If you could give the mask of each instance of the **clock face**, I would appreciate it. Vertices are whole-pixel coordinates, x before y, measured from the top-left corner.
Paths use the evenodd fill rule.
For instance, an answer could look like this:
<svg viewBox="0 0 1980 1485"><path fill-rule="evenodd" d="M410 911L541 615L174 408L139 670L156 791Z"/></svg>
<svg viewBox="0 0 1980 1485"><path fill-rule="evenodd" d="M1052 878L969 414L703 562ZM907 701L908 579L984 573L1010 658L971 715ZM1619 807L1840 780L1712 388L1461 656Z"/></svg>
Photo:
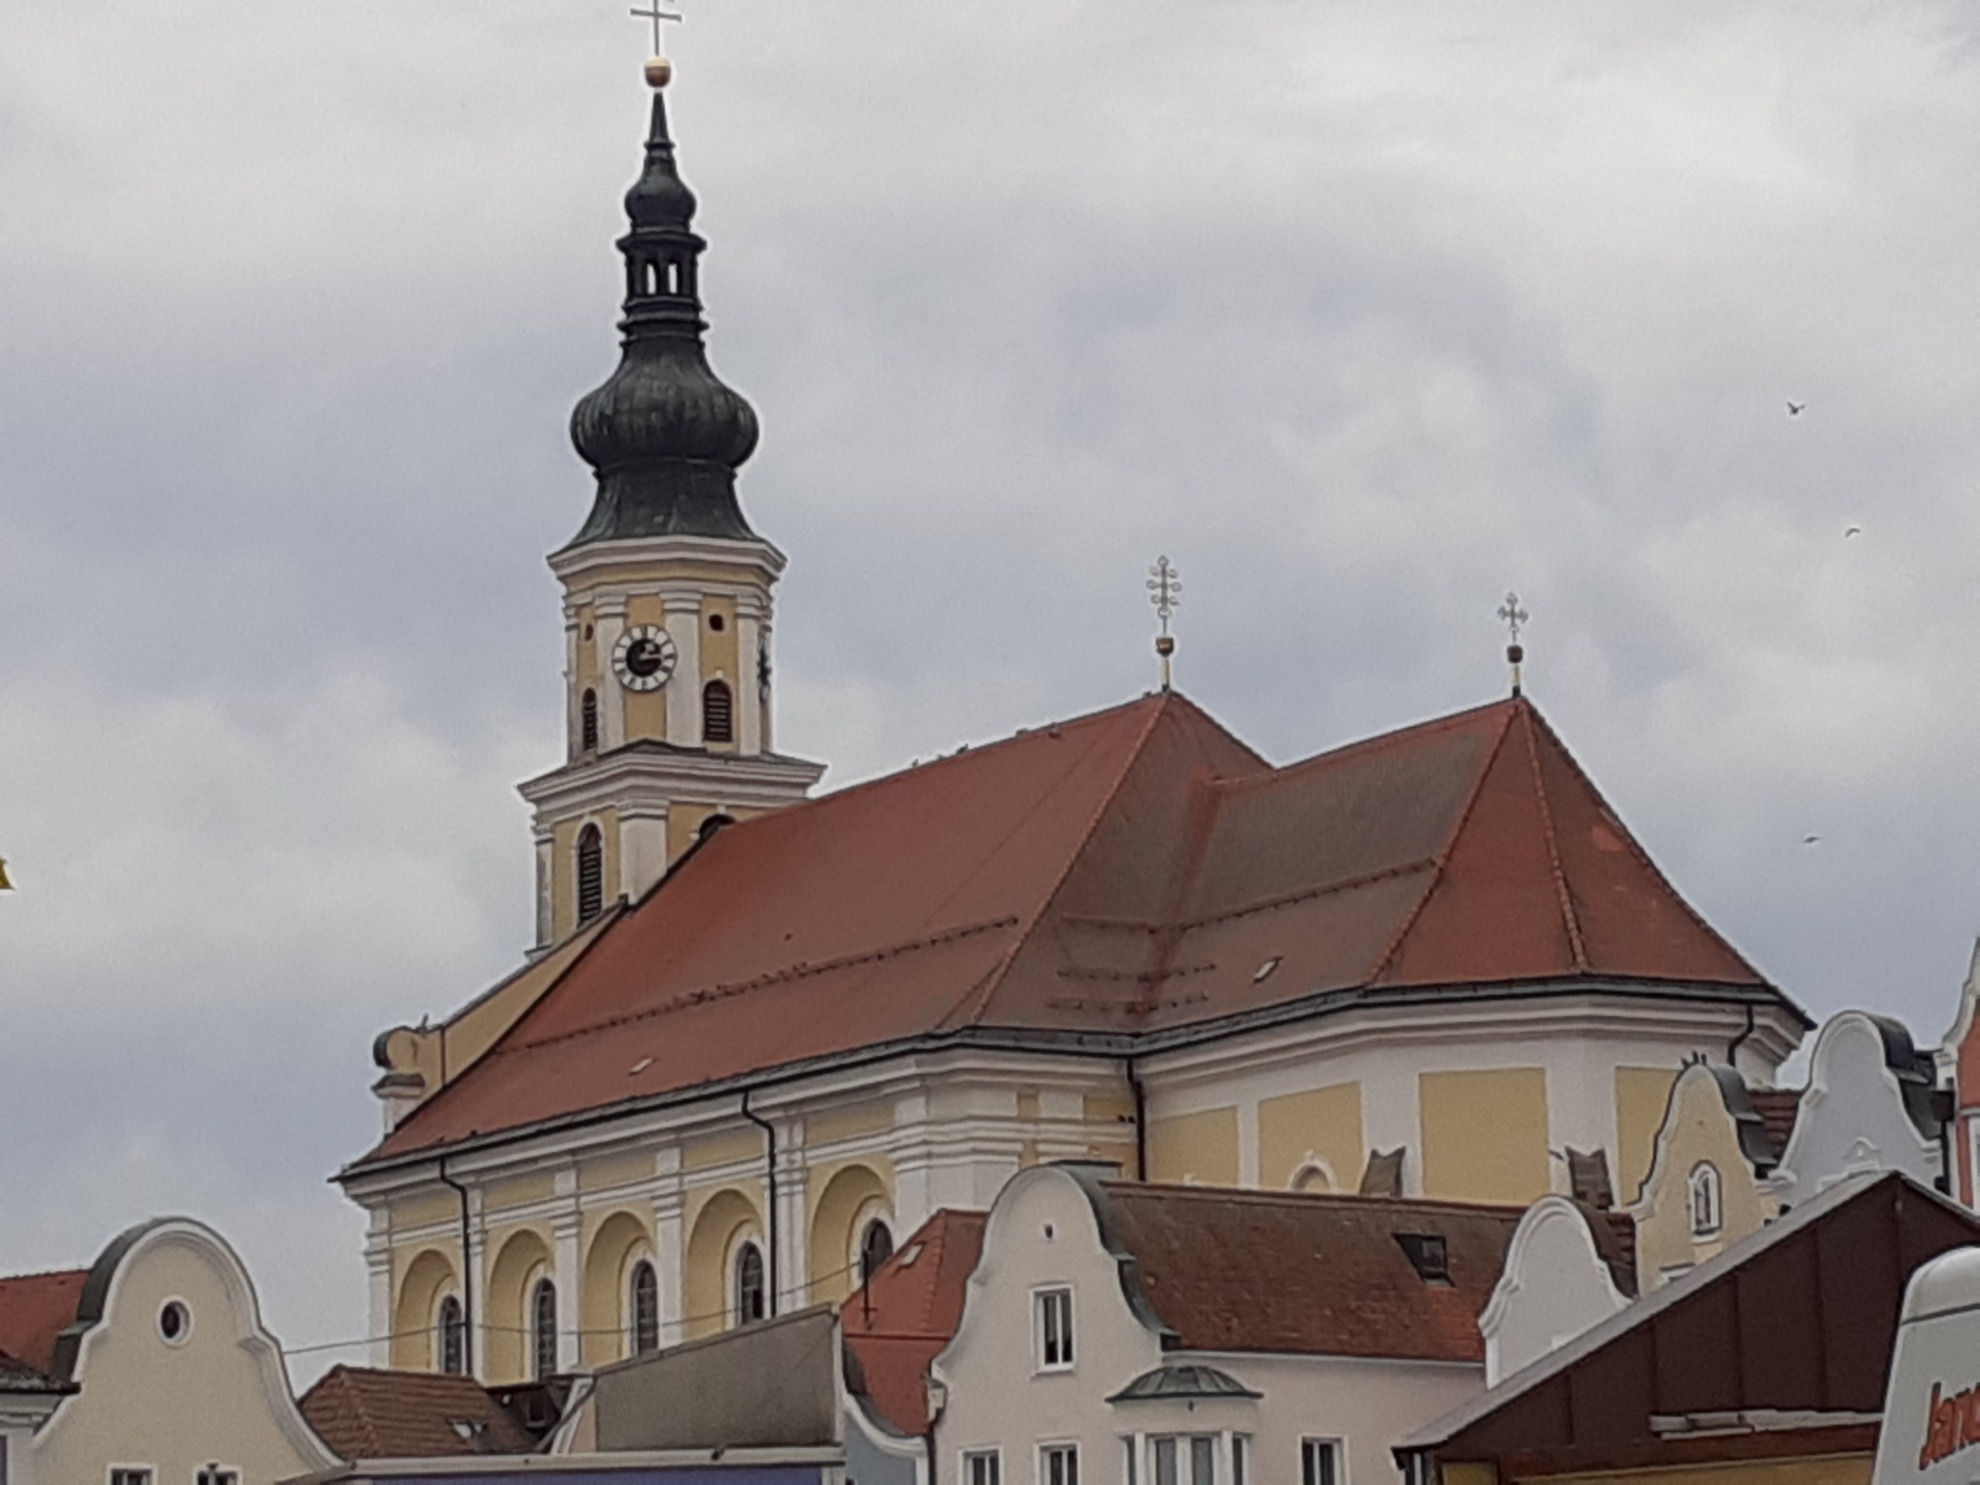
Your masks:
<svg viewBox="0 0 1980 1485"><path fill-rule="evenodd" d="M677 660L677 650L674 642L664 629L656 626L639 626L628 630L615 645L612 658L613 667L622 684L629 690L643 692L655 690L665 685L673 671Z"/></svg>

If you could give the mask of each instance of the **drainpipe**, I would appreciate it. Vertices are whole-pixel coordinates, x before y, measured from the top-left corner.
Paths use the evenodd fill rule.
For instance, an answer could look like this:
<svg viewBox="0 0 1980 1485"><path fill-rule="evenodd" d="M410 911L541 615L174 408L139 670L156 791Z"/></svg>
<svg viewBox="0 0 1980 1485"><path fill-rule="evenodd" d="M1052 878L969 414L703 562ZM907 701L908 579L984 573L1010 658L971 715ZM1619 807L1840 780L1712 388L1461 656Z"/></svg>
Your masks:
<svg viewBox="0 0 1980 1485"><path fill-rule="evenodd" d="M1741 1045L1754 1034L1755 1020L1753 1005L1749 1002L1745 1007L1745 1025L1743 1030L1731 1040L1727 1050L1727 1063L1737 1073L1736 1054Z"/></svg>
<svg viewBox="0 0 1980 1485"><path fill-rule="evenodd" d="M764 1131L766 1139L766 1168L768 1261L769 1275L766 1286L767 1318L774 1318L778 1313L778 1301L781 1278L777 1173L777 1146L774 1126L750 1109L749 1102L751 1089L744 1089L740 1111L744 1118Z"/></svg>
<svg viewBox="0 0 1980 1485"><path fill-rule="evenodd" d="M462 1247L463 1355L465 1375L475 1376L474 1347L474 1294L472 1272L470 1211L467 1188L449 1176L446 1170L446 1156L441 1155L438 1166L438 1179L457 1193L460 1204L460 1223Z"/></svg>
<svg viewBox="0 0 1980 1485"><path fill-rule="evenodd" d="M1129 1057L1124 1059L1124 1072L1133 1100L1135 1127L1136 1181L1147 1181L1146 1101L1145 1088L1137 1074L1135 1058Z"/></svg>

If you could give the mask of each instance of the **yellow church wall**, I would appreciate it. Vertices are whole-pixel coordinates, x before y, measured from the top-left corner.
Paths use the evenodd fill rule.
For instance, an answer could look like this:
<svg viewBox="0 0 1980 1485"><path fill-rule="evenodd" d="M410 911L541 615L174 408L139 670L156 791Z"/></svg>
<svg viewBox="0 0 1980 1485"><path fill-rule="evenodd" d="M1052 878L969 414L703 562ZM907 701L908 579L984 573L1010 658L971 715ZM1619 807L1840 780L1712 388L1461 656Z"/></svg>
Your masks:
<svg viewBox="0 0 1980 1485"><path fill-rule="evenodd" d="M448 1292L458 1292L460 1245L441 1243L392 1253L394 1299L389 1346L390 1364L397 1369L430 1370L436 1368L435 1343L436 1310L441 1297Z"/></svg>
<svg viewBox="0 0 1980 1485"><path fill-rule="evenodd" d="M806 1115L804 1123L805 1141L808 1147L828 1146L835 1143L891 1130L895 1122L894 1106L889 1100L876 1101Z"/></svg>
<svg viewBox="0 0 1980 1485"><path fill-rule="evenodd" d="M1227 1107L1151 1120L1148 1140L1150 1179L1171 1182L1195 1181L1201 1184L1235 1186L1239 1181L1239 1145L1237 1108Z"/></svg>
<svg viewBox="0 0 1980 1485"><path fill-rule="evenodd" d="M577 1183L579 1191L586 1192L633 1184L652 1177L655 1169L654 1155L649 1151L631 1151L591 1158L579 1162L577 1174Z"/></svg>
<svg viewBox="0 0 1980 1485"><path fill-rule="evenodd" d="M765 1152L765 1137L762 1132L751 1127L722 1131L685 1140L681 1146L681 1165L684 1170L697 1171L747 1160L762 1160Z"/></svg>
<svg viewBox="0 0 1980 1485"><path fill-rule="evenodd" d="M577 927L576 876L576 844L579 832L586 823L596 823L602 832L603 858L603 899L609 905L619 894L619 831L616 808L607 807L594 814L558 822L552 829L552 899L553 937L561 938Z"/></svg>
<svg viewBox="0 0 1980 1485"><path fill-rule="evenodd" d="M701 827L716 810L712 804L681 801L671 804L668 811L667 828L667 860L674 863L694 844ZM743 818L750 812L734 811L735 818Z"/></svg>
<svg viewBox="0 0 1980 1485"><path fill-rule="evenodd" d="M596 614L593 605L585 604L576 609L576 621L578 638L576 668L578 682L582 686L596 686L602 674L595 628Z"/></svg>
<svg viewBox="0 0 1980 1485"><path fill-rule="evenodd" d="M1315 1158L1326 1165L1332 1190L1354 1190L1358 1184L1363 1157L1361 1094L1359 1082L1346 1082L1284 1096L1262 1099L1258 1105L1259 1182L1264 1189L1289 1188L1297 1174Z"/></svg>
<svg viewBox="0 0 1980 1485"><path fill-rule="evenodd" d="M1136 1148L1131 1142L1097 1142L1088 1145L1087 1152L1090 1158L1111 1163L1117 1167L1123 1175L1132 1178L1140 1178L1136 1169Z"/></svg>
<svg viewBox="0 0 1980 1485"><path fill-rule="evenodd" d="M650 739L665 740L667 736L666 716L667 706L667 687L644 692L624 691L625 723L627 740Z"/></svg>
<svg viewBox="0 0 1980 1485"><path fill-rule="evenodd" d="M392 1203L388 1209L388 1227L394 1230L428 1225L434 1222L459 1217L458 1200L450 1191L443 1190L408 1197Z"/></svg>
<svg viewBox="0 0 1980 1485"><path fill-rule="evenodd" d="M1041 1116L1041 1098L1037 1089L1020 1089L1016 1095L1016 1117L1022 1121L1035 1121Z"/></svg>
<svg viewBox="0 0 1980 1485"><path fill-rule="evenodd" d="M1547 1481L1547 1485L1615 1485L1634 1480L1661 1485L1869 1485L1875 1456L1863 1453L1761 1461L1732 1461L1593 1473L1516 1476L1519 1480ZM1474 1485L1471 1481L1454 1481L1451 1466L1445 1466L1442 1472L1446 1485ZM1476 1466L1488 1472L1476 1485L1489 1485L1492 1475L1489 1466Z"/></svg>
<svg viewBox="0 0 1980 1485"><path fill-rule="evenodd" d="M1132 1124L1135 1116L1135 1106L1132 1096L1125 1092L1100 1094L1086 1094L1082 1104L1084 1120L1089 1124Z"/></svg>
<svg viewBox="0 0 1980 1485"><path fill-rule="evenodd" d="M1546 1074L1542 1067L1423 1073L1418 1078L1419 1114L1422 1134L1424 1195L1434 1198L1487 1202L1528 1203L1550 1190Z"/></svg>
<svg viewBox="0 0 1980 1485"><path fill-rule="evenodd" d="M811 1277L811 1303L836 1302L850 1294L858 1282L851 1263L859 1227L868 1215L878 1209L893 1212L893 1169L883 1157L871 1158L812 1167L807 1178L808 1273Z"/></svg>
<svg viewBox="0 0 1980 1485"><path fill-rule="evenodd" d="M647 1215L624 1208L586 1213L583 1240L584 1253L579 1310L581 1360L585 1365L598 1366L622 1360L629 1354L629 1337L626 1330L630 1276L634 1263L655 1253L655 1239Z"/></svg>
<svg viewBox="0 0 1980 1485"><path fill-rule="evenodd" d="M497 1230L489 1235L486 1250L489 1256L486 1279L481 1292L485 1318L481 1322L481 1348L485 1378L494 1385L529 1380L528 1295L537 1278L551 1273L551 1239L548 1230L539 1224L523 1224ZM569 1321L560 1315L560 1325Z"/></svg>
<svg viewBox="0 0 1980 1485"><path fill-rule="evenodd" d="M762 1187L725 1185L692 1193L685 1228L688 1233L683 1266L686 1331L689 1340L712 1334L726 1328L730 1316L729 1263L737 1244L746 1238L764 1239Z"/></svg>
<svg viewBox="0 0 1980 1485"><path fill-rule="evenodd" d="M483 1189L483 1208L490 1212L508 1209L547 1199L555 1194L554 1174L547 1170L523 1173L489 1182Z"/></svg>
<svg viewBox="0 0 1980 1485"><path fill-rule="evenodd" d="M1673 1069L1618 1066L1614 1072L1617 1138L1616 1199L1625 1204L1635 1201L1652 1164L1656 1138L1677 1073Z"/></svg>
<svg viewBox="0 0 1980 1485"><path fill-rule="evenodd" d="M702 657L701 669L703 681L720 676L730 684L739 713L745 699L740 661L735 602L727 597L711 596L703 600L700 617ZM721 627L717 630L711 622L720 617Z"/></svg>
<svg viewBox="0 0 1980 1485"><path fill-rule="evenodd" d="M581 596L599 592L649 587L658 584L740 588L763 592L767 586L750 568L692 560L643 557L624 562L615 562L587 568L577 590Z"/></svg>

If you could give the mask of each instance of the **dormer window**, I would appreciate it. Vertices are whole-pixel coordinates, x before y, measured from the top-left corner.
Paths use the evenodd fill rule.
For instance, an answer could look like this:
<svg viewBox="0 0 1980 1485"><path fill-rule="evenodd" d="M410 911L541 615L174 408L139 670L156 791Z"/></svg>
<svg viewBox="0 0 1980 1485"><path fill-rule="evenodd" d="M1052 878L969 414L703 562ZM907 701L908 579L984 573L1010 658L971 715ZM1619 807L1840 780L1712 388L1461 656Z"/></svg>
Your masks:
<svg viewBox="0 0 1980 1485"><path fill-rule="evenodd" d="M1447 1241L1443 1234L1425 1233L1396 1233L1395 1238L1418 1275L1426 1284L1445 1286L1451 1285L1453 1281L1449 1272Z"/></svg>
<svg viewBox="0 0 1980 1485"><path fill-rule="evenodd" d="M1708 1239L1719 1234L1723 1226L1723 1211L1721 1178L1715 1166L1709 1162L1701 1162L1693 1168L1688 1181L1688 1205L1691 1235L1694 1240Z"/></svg>

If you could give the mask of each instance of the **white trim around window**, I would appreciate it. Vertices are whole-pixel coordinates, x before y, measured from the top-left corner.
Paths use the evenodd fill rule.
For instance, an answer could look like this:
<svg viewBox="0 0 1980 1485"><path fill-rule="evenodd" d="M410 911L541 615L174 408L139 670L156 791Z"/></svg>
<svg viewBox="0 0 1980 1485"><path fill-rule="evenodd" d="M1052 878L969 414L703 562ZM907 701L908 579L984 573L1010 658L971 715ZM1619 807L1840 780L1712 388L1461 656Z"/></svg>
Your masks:
<svg viewBox="0 0 1980 1485"><path fill-rule="evenodd" d="M1300 1440L1300 1485L1346 1485L1345 1460L1343 1444L1339 1438L1307 1437Z"/></svg>
<svg viewBox="0 0 1980 1485"><path fill-rule="evenodd" d="M1040 1442L1037 1449L1038 1485L1079 1485L1079 1448L1076 1442L1066 1441Z"/></svg>
<svg viewBox="0 0 1980 1485"><path fill-rule="evenodd" d="M998 1448L965 1450L961 1453L960 1485L1001 1485L1001 1452Z"/></svg>
<svg viewBox="0 0 1980 1485"><path fill-rule="evenodd" d="M1075 1360L1075 1323L1072 1288L1063 1285L1041 1287L1032 1291L1035 1370L1039 1372L1071 1371Z"/></svg>

